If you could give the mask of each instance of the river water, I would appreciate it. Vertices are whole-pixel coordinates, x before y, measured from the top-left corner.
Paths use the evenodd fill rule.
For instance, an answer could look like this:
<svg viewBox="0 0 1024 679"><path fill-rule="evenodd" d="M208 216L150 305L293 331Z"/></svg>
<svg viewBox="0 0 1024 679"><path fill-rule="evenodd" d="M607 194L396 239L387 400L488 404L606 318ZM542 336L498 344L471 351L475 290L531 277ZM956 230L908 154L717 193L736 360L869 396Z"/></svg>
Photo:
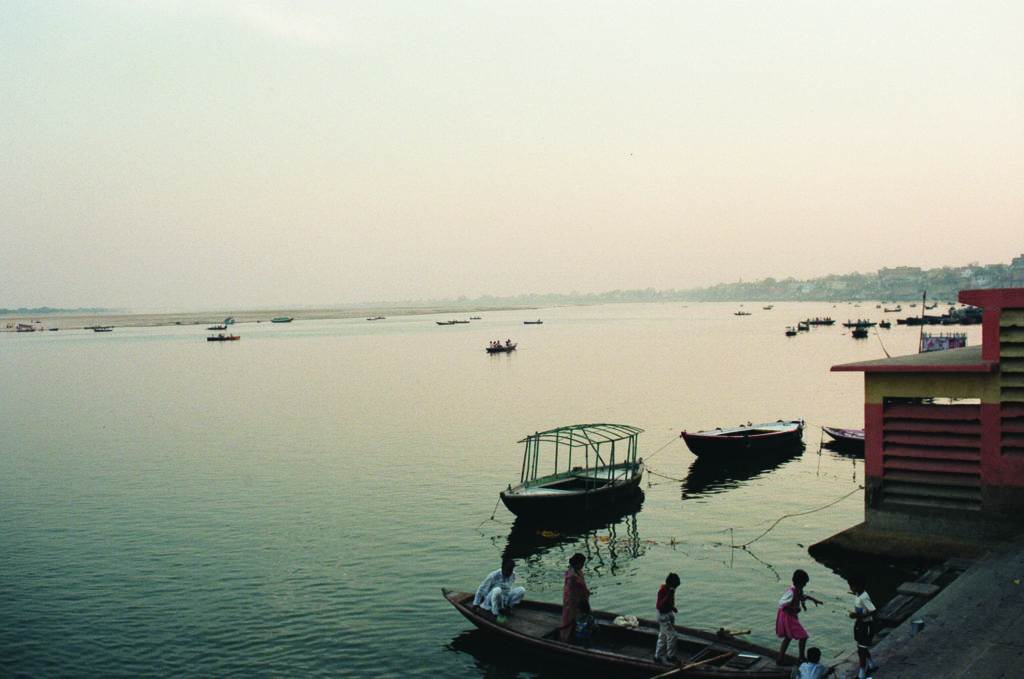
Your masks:
<svg viewBox="0 0 1024 679"><path fill-rule="evenodd" d="M827 658L851 645L846 582L807 554L807 546L863 519L861 493L818 512L786 519L745 551L729 548L759 536L781 515L817 508L854 491L863 480L863 462L819 448L820 425L862 426L862 376L828 371L836 363L896 355L916 351L917 329L900 326L859 341L838 325L785 338L784 327L811 315L882 317L873 305L779 303L770 312L748 303L753 316L733 316L739 304L643 304L490 312L471 324L440 327L428 316L237 325L240 342L208 343L196 327L118 328L114 332L0 333L0 620L0 675L235 675L461 677L557 676L542 659L494 647L440 597L441 586L471 591L507 552L519 559L517 571L531 598L558 601L566 559L578 550L591 556L586 571L596 608L651 617L658 585L671 569L681 574L680 623L701 627L750 629L752 640L774 646L774 608L795 567L810 572L808 592L827 602L801 618ZM626 423L644 428L639 451L650 460L642 509L609 522L560 531L516 525L502 506L490 520L500 488L518 479L522 451L515 442L533 431L582 422ZM703 469L678 438L679 430L798 417L807 419L806 451L778 464L737 470ZM483 351L489 339L519 341L518 352L492 357ZM544 325L521 325L539 315Z"/></svg>

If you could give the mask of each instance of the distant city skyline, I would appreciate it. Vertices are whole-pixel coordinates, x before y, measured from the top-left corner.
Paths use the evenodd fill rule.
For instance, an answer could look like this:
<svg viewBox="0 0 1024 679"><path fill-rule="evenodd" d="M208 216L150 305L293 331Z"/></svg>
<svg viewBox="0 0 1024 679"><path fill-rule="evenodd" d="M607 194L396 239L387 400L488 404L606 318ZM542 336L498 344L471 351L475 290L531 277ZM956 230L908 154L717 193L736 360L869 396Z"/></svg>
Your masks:
<svg viewBox="0 0 1024 679"><path fill-rule="evenodd" d="M781 276L802 278L910 264L930 268L969 261L1002 262L1024 249L1024 40L1024 3L977 3L665 2L371 3L278 0L10 2L0 7L0 146L0 305L158 309L262 308L639 288L684 289Z"/></svg>

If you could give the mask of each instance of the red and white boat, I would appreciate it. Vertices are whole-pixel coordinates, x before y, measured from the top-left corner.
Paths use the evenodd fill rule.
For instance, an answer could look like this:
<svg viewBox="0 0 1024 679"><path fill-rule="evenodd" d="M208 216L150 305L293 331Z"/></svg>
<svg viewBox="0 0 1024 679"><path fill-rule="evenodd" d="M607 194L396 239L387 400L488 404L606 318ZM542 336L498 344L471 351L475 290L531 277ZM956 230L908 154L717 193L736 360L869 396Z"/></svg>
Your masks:
<svg viewBox="0 0 1024 679"><path fill-rule="evenodd" d="M691 451L699 457L722 457L744 453L756 453L782 450L800 446L805 421L799 420L780 420L770 423L740 425L733 428L719 428L691 433L684 431L680 434Z"/></svg>

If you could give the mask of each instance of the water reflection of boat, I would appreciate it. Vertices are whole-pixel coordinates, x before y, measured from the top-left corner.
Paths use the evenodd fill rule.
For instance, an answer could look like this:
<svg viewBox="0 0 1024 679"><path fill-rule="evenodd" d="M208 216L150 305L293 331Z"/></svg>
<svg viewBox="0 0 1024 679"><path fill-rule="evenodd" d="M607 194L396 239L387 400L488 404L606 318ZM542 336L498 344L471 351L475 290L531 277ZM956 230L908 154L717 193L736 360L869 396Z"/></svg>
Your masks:
<svg viewBox="0 0 1024 679"><path fill-rule="evenodd" d="M611 560L613 569L616 561L623 556L637 558L645 551L639 535L636 515L643 503L644 495L641 490L635 498L614 510L602 513L595 513L571 523L563 521L553 521L540 524L517 518L508 535L503 557L515 559L537 557L556 550L560 555L556 563L552 564L554 574L564 567L563 551L581 551L592 560ZM610 550L607 555L597 554L605 544Z"/></svg>
<svg viewBox="0 0 1024 679"><path fill-rule="evenodd" d="M787 449L720 459L698 458L693 462L683 482L683 497L696 497L720 493L738 487L746 482L762 476L774 470L789 461L798 458L804 450L804 444L800 443Z"/></svg>

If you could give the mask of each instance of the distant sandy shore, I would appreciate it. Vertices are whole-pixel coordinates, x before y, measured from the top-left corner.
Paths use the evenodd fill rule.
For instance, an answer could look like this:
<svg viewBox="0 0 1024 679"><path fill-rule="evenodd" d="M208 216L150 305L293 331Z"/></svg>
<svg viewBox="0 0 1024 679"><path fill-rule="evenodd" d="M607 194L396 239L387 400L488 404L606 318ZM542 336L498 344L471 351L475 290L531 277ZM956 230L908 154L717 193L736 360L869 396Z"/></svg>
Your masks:
<svg viewBox="0 0 1024 679"><path fill-rule="evenodd" d="M386 317L439 314L452 314L454 318L468 314L504 310L531 309L536 307L418 307L360 308L286 309L192 312L147 314L123 313L89 314L56 313L31 316L7 316L0 318L0 332L14 332L16 323L35 323L46 328L79 329L96 325L119 327L150 327L179 325L186 326L198 325L207 326L221 323L227 317L234 317L236 324L260 322L267 322L276 317L291 317L297 320L307 320Z"/></svg>

